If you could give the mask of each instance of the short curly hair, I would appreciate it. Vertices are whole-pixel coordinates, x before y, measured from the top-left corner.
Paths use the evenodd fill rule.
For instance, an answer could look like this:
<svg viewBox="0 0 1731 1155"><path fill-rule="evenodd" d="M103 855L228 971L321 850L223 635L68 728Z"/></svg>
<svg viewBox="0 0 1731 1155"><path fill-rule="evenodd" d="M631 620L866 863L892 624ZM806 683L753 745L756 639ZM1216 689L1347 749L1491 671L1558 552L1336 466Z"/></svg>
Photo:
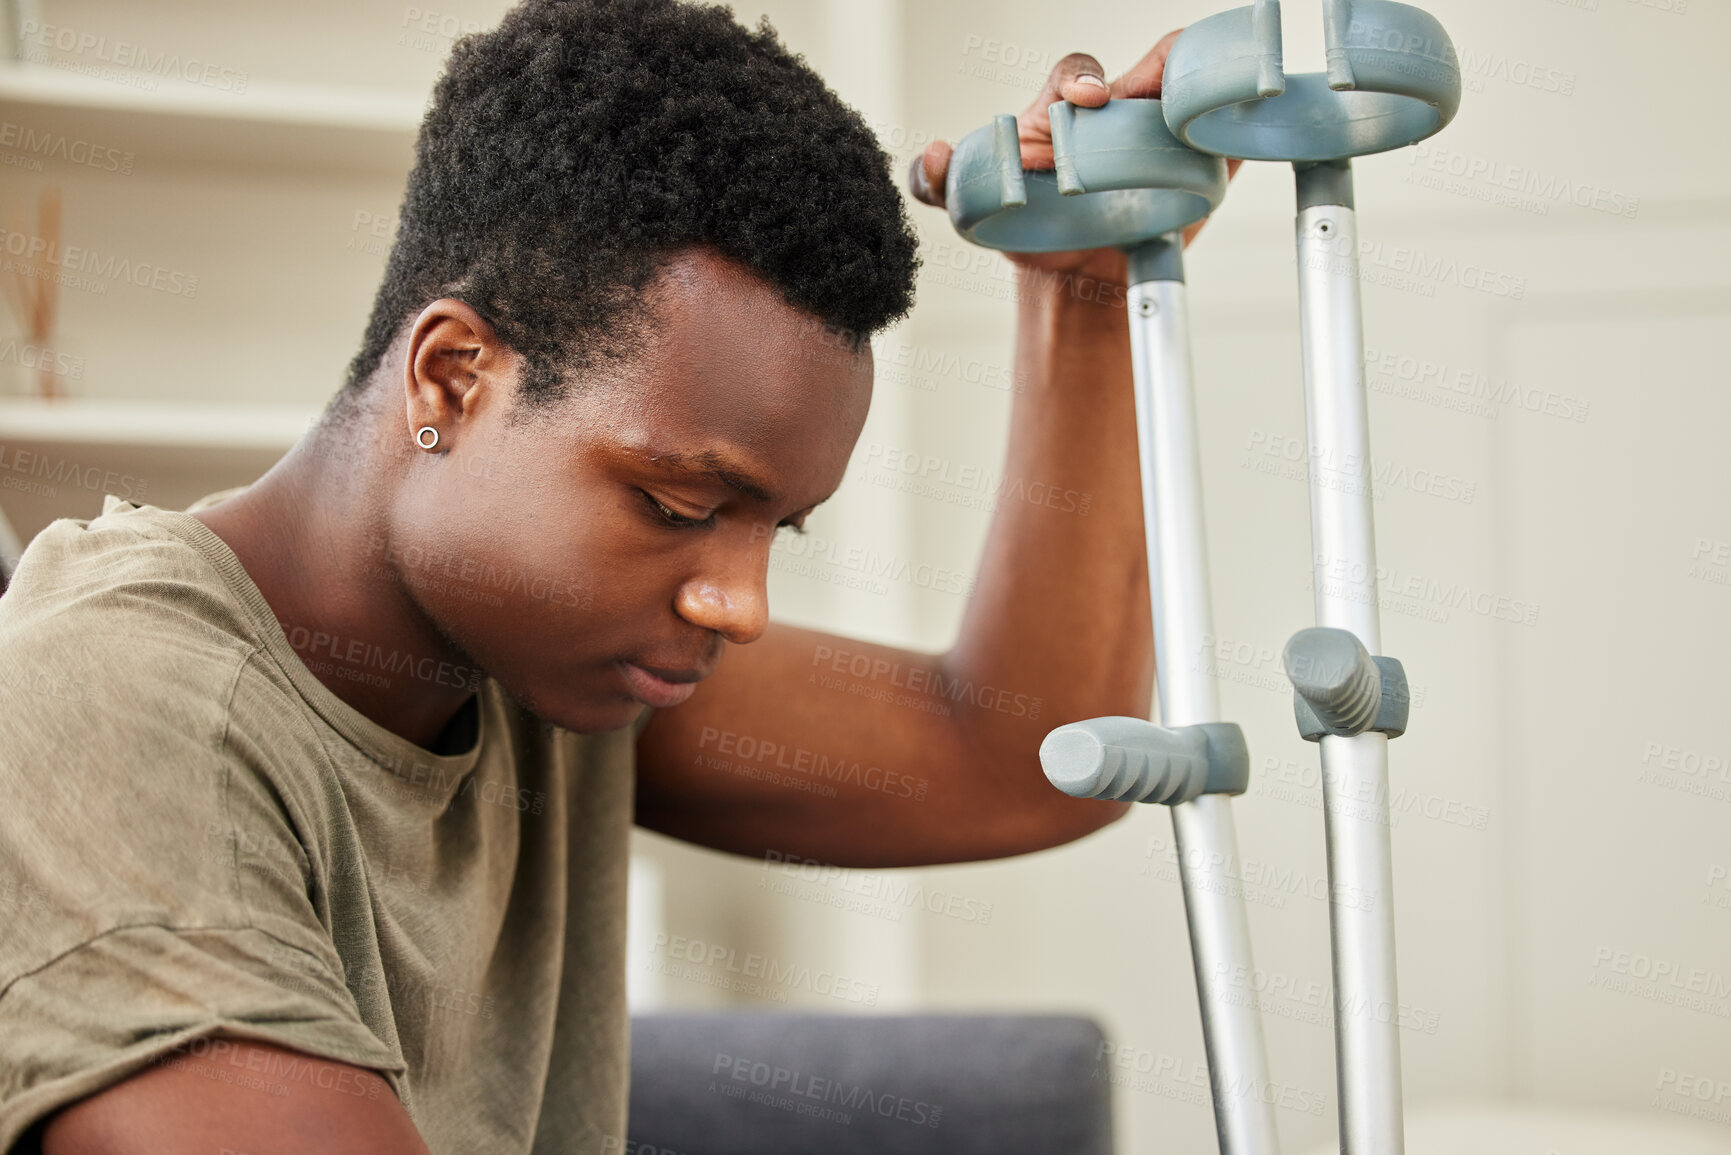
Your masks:
<svg viewBox="0 0 1731 1155"><path fill-rule="evenodd" d="M765 17L755 31L738 24L727 6L675 0L523 0L494 29L458 41L421 127L393 246L363 339L338 399L357 397L406 323L440 296L460 299L476 309L525 361L519 400L535 407L566 394L571 376L603 357L627 357L643 331L643 289L674 251L706 245L769 282L788 304L859 340L906 315L912 304L918 245L885 152L859 113L845 105L801 57L784 47Z"/></svg>

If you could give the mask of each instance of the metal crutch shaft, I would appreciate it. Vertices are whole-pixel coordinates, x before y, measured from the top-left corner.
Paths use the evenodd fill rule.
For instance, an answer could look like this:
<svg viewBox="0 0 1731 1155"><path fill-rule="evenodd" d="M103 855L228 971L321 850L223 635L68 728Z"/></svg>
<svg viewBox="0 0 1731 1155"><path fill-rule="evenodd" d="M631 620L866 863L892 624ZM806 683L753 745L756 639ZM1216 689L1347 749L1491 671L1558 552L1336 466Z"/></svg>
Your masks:
<svg viewBox="0 0 1731 1155"><path fill-rule="evenodd" d="M1297 233L1299 296L1309 450L1314 597L1317 626L1351 631L1371 655L1381 651L1355 214L1349 161L1296 166L1298 198ZM1330 901L1341 1150L1345 1155L1399 1155L1403 1150L1402 1095L1388 804L1388 733L1367 730L1351 735L1327 733L1320 736Z"/></svg>
<svg viewBox="0 0 1731 1155"><path fill-rule="evenodd" d="M1242 988L1252 962L1241 890L1230 876L1238 855L1227 795L1244 791L1250 764L1240 728L1220 721L1213 682L1192 663L1211 624L1179 232L1218 206L1226 188L1225 162L1187 148L1172 136L1158 100L1119 99L1094 109L1051 103L1053 172L1023 172L1016 121L1008 115L958 141L945 185L952 225L969 241L1014 252L1064 251L1113 245L1128 252L1135 398L1162 722L1119 716L1084 720L1054 729L1041 745L1040 759L1052 785L1073 795L1162 803L1171 806L1222 1155L1278 1155L1257 1000Z"/></svg>
<svg viewBox="0 0 1731 1155"><path fill-rule="evenodd" d="M1245 983L1253 965L1242 892L1231 873L1239 858L1229 798L1248 784L1249 758L1238 726L1220 721L1216 685L1198 660L1213 626L1180 237L1173 232L1129 248L1129 311L1137 432L1161 725L1131 717L1096 718L1053 729L1041 747L1041 760L1051 783L1074 795L1165 803L1171 809L1221 1155L1277 1155L1258 1002Z"/></svg>
<svg viewBox="0 0 1731 1155"><path fill-rule="evenodd" d="M1179 237L1170 235L1132 250L1128 306L1135 378L1134 384L1161 724L1169 728L1214 723L1220 718L1216 684L1199 660L1213 625L1186 298ZM1208 792L1171 808L1222 1155L1258 1155L1279 1152L1271 1106L1262 1098L1269 1078L1259 1010L1253 991L1232 985L1252 969L1252 953L1242 893L1226 868L1239 860L1229 795Z"/></svg>

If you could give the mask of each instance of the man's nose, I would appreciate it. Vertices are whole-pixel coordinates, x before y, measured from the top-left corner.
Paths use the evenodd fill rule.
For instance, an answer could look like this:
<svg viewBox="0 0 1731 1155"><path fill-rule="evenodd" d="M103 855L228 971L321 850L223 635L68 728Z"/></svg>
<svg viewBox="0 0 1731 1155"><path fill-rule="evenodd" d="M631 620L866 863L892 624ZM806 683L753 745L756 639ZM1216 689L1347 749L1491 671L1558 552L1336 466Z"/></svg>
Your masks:
<svg viewBox="0 0 1731 1155"><path fill-rule="evenodd" d="M767 586L767 549L741 552L685 582L679 589L675 609L688 621L721 634L728 642L745 645L763 635L769 620Z"/></svg>

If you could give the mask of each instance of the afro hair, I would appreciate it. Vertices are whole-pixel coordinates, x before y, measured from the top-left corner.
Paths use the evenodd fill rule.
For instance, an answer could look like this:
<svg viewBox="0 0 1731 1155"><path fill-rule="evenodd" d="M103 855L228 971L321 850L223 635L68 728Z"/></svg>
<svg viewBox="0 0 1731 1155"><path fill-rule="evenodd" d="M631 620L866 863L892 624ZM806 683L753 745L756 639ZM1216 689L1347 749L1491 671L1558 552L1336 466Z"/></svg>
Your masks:
<svg viewBox="0 0 1731 1155"><path fill-rule="evenodd" d="M395 239L363 339L339 398L357 397L402 328L435 298L456 297L477 310L524 360L520 401L538 407L564 396L572 376L603 358L629 356L644 314L643 290L666 260L684 246L706 245L771 284L788 304L859 341L905 315L912 304L917 244L885 152L859 113L847 106L800 57L784 47L765 17L755 32L737 23L728 7L681 0L523 0L494 29L458 41L421 127Z"/></svg>

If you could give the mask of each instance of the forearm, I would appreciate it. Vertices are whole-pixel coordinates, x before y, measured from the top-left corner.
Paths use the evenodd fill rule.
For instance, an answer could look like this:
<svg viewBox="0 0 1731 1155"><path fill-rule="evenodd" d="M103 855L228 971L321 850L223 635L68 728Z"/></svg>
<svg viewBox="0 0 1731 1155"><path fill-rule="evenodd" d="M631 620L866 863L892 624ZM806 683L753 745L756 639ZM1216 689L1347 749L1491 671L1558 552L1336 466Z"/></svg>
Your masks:
<svg viewBox="0 0 1731 1155"><path fill-rule="evenodd" d="M1070 803L1043 782L1020 783L1045 734L1060 724L1104 714L1145 715L1152 695L1154 667L1128 332L1121 285L1102 292L1084 280L1022 270L1015 353L1017 376L1003 486L957 643L941 660L948 675L1041 700L1037 719L979 709L957 712L969 746L998 766L1015 765L1019 785L1058 822L1097 826L1122 811L1101 802Z"/></svg>

